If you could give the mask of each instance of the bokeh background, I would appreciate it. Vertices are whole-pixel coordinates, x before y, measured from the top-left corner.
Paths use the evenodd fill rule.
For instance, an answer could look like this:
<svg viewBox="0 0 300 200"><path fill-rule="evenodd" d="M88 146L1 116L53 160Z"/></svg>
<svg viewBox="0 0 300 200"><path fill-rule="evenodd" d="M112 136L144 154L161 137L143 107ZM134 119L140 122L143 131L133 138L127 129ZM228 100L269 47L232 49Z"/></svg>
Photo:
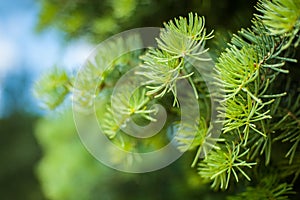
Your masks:
<svg viewBox="0 0 300 200"><path fill-rule="evenodd" d="M6 1L2 0L0 4L0 153L0 199L7 200L38 200L43 199L66 200L75 200L98 199L102 200L143 199L224 199L224 193L211 191L208 185L203 183L198 177L195 169L190 168L193 154L187 154L171 165L159 171L143 174L127 174L110 169L95 160L81 144L77 135L71 113L66 105L59 109L51 112L42 109L38 101L33 94L33 85L41 75L54 67L64 68L71 73L77 70L96 44L116 33L133 28L149 26L161 27L163 23L175 17L185 16L191 11L205 16L208 30L214 29L219 41L226 41L231 34L243 27L249 27L256 1L252 0L142 0L26 0Z"/></svg>

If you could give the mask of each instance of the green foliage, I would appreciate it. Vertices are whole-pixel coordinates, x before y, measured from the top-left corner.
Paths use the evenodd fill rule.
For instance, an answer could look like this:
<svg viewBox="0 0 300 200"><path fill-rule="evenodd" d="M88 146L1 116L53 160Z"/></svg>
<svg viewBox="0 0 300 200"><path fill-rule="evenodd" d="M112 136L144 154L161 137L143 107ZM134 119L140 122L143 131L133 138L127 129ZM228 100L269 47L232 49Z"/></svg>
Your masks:
<svg viewBox="0 0 300 200"><path fill-rule="evenodd" d="M103 88L112 88L115 84L118 79L126 72L137 65L139 61L138 62L137 58L140 54L139 50L132 53L125 53L130 51L133 49L140 49L141 45L141 42L139 37L135 35L125 38L125 42L122 38L118 38L115 43L109 42L104 44L106 48L100 48L93 60L91 58L85 65L84 69L81 70L79 75L76 78L76 83L72 83L74 90L73 89L75 99L73 99L76 105L77 109L86 110L90 109L94 101L95 96L99 95Z"/></svg>
<svg viewBox="0 0 300 200"><path fill-rule="evenodd" d="M265 1L262 3L258 5L258 10L261 11L263 15L261 16L260 17L265 26L267 27L271 34L276 35L280 35L287 34L287 36L295 37L300 28L299 19L300 5L300 1L298 0L286 0L282 1L276 0L271 1Z"/></svg>
<svg viewBox="0 0 300 200"><path fill-rule="evenodd" d="M210 70L215 72L210 75L214 81L214 86L222 91L209 91L202 76L190 65L196 63L204 66L212 60L207 57L209 49L205 47L207 41L213 38L212 33L207 34L203 17L190 13L187 18L180 17L165 23L157 39L158 47L150 49L145 52L133 52L123 55L112 63L110 59L125 49L132 49L132 39L127 38L108 45L111 51L97 51L96 62L87 63L85 71L78 78L78 86L68 90L76 94L75 102L79 110L89 110L93 103L102 105L101 110L97 116L106 135L124 149L129 149L135 152L151 149L164 144L174 137L174 144L181 151L188 150L197 152L192 167L199 161L198 168L200 179L211 180L211 188L225 190L238 184L244 191L230 199L286 199L292 194L293 184L297 179L299 174L298 166L300 133L299 129L300 107L299 88L290 83L300 84L289 72L294 71L297 64L296 55L299 55L300 25L299 0L270 1L260 0L257 7L258 12L253 19L251 28L241 30L233 36L231 41L217 59L215 68ZM187 99L196 99L202 113L212 113L208 100L212 97L216 97L220 104L218 108L218 123L224 124L219 140L210 136L218 134L213 132L210 114L206 114L196 119L190 119L179 128L180 109L182 105L178 102L179 84L180 80L188 80L193 90L193 97L188 95ZM156 137L150 139L155 144L149 148L149 140L145 142L137 141L123 133L121 127L126 127L129 120L133 118L146 124L156 121L157 110L150 107L158 102L164 105L168 114L168 119L164 127ZM132 92L125 84L122 85L122 92L116 96L112 95L111 89L115 87L120 77L137 65L141 66L133 73L138 77L134 81L144 80L140 88ZM269 176L255 173L265 167L272 169L278 167L286 172L279 176L280 171L275 171ZM130 13L135 8L129 6L126 12ZM45 79L38 84L45 85L49 81ZM52 95L57 96L57 91L55 86ZM290 176L297 176L294 180L290 182ZM97 98L106 95L105 101ZM254 180L253 185L249 186L249 180ZM205 155L203 159L199 159L200 154ZM112 103L107 103L108 99L112 99ZM203 106L207 112L202 112ZM49 102L53 101L49 96Z"/></svg>
<svg viewBox="0 0 300 200"><path fill-rule="evenodd" d="M199 165L199 173L203 178L213 180L212 187L217 188L221 188L225 189L228 187L230 178L232 173L238 183L239 179L237 174L240 173L248 180L250 180L249 176L246 173L242 168L246 167L250 168L257 163L247 163L243 157L247 154L249 149L240 153L240 145L231 144L231 146L227 145L221 149L212 151L210 153Z"/></svg>
<svg viewBox="0 0 300 200"><path fill-rule="evenodd" d="M105 39L113 34L136 27L156 27L161 26L162 22L167 20L171 17L181 15L191 11L200 13L204 16L209 16L210 27L216 27L226 29L234 30L238 29L241 25L245 25L249 24L248 18L253 14L251 8L256 1L240 0L226 0L221 2L214 0L207 0L203 1L195 0L189 0L189 2L178 0L90 0L59 1L57 0L38 0L40 7L38 22L36 29L42 31L50 27L54 27L64 32L67 39L81 38L84 37L94 42L98 42ZM224 23L224 15L226 18L226 23Z"/></svg>
<svg viewBox="0 0 300 200"><path fill-rule="evenodd" d="M280 180L277 174L279 172L273 169L269 169L269 171L261 171L257 173L258 178L259 176L259 180L257 180L257 185L253 186L248 186L241 192L239 192L233 196L228 196L227 199L230 200L235 200L248 199L250 198L254 200L268 199L269 200L273 199L280 200L289 199L289 196L295 194L295 192L293 192L293 185L291 184L283 183L278 180Z"/></svg>
<svg viewBox="0 0 300 200"><path fill-rule="evenodd" d="M151 89L146 93L149 95L155 94L155 98L162 97L168 92L172 92L174 96L174 105L178 104L177 99L177 93L176 84L179 79L188 79L194 88L196 97L198 99L198 93L191 78L194 72L188 72L187 63L189 58L196 59L202 61L209 61L210 59L203 57L204 58L199 57L209 50L204 48L205 41L212 38L212 33L206 35L206 30L204 27L204 18L199 17L190 13L189 16L189 20L181 17L163 25L166 27L161 31L159 38L157 39L158 49L152 49L145 54L142 58L143 62L142 71L139 73L149 79L146 83L146 88Z"/></svg>
<svg viewBox="0 0 300 200"><path fill-rule="evenodd" d="M38 118L27 113L15 111L8 116L0 118L0 134L1 132L0 151L1 162L0 171L0 193L1 199L44 199L45 197L35 174L35 168L42 156L40 148L33 133L35 124ZM17 84L18 89L24 89L24 82L21 84ZM22 101L23 105L24 107L24 102Z"/></svg>
<svg viewBox="0 0 300 200"><path fill-rule="evenodd" d="M293 192L291 192L292 188L292 185L289 185L285 183L281 183L283 184L269 186L263 185L260 186L255 188L251 187L247 187L245 191L235 196L229 197L228 200L242 200L247 199L250 197L252 198L250 199L256 200L269 199L284 200L288 199L288 195L293 194Z"/></svg>
<svg viewBox="0 0 300 200"><path fill-rule="evenodd" d="M105 134L110 138L114 138L122 126L126 126L126 122L134 115L138 115L138 117L143 118L146 120L152 121L156 121L156 119L150 116L148 115L157 111L154 109L149 108L145 105L150 101L150 98L145 95L146 91L144 90L139 90L135 91L131 96L130 92L132 91L124 89L125 92L127 92L127 94L122 93L121 95L117 95L113 98L117 100L113 101L117 106L118 104L117 109L119 110L120 114L118 117L114 115L114 110L110 107L107 108L107 111L104 117L102 127Z"/></svg>
<svg viewBox="0 0 300 200"><path fill-rule="evenodd" d="M88 196L98 182L100 177L103 177L105 169L101 165L97 164L80 143L79 139L76 135L76 130L72 118L70 117L72 113L70 112L56 119L44 119L39 121L36 128L36 135L40 143L43 147L43 150L45 155L38 165L37 172L39 176L43 181L41 183L47 198L52 199L87 199ZM82 188L79 190L75 190L72 188Z"/></svg>
<svg viewBox="0 0 300 200"><path fill-rule="evenodd" d="M173 19L175 20L164 24L165 27L160 34L160 39L157 40L158 45L159 49L166 52L170 56L166 56L171 60L177 58L184 58L185 56L192 57L196 59L199 59L198 55L204 54L209 49L203 49L205 41L212 38L212 32L206 35L205 22L204 17L198 17L196 13L194 17L191 12L188 19L181 17L178 19Z"/></svg>
<svg viewBox="0 0 300 200"><path fill-rule="evenodd" d="M191 127L190 128L191 124L183 124L184 129L183 127L180 131L180 134L176 134L175 138L178 143L178 148L183 151L187 149L192 150L200 146L202 146L204 145L208 130L208 128L205 120L202 116L199 121L198 126L200 127ZM176 130L173 132L177 132L179 129L179 123L177 124L175 124L174 127ZM196 131L197 131L197 133L195 137L193 136L193 132ZM198 124L197 123L195 123L194 126Z"/></svg>
<svg viewBox="0 0 300 200"><path fill-rule="evenodd" d="M242 155L249 154L242 160L257 160L261 154L265 153L265 164L268 165L271 161L271 152L273 140L277 136L284 141L290 141L292 144L286 156L291 156L291 160L297 149L299 133L298 128L298 120L295 115L292 120L293 125L289 126L287 121L276 113L277 107L281 98L289 93L294 93L290 91L278 92L279 88L274 86L276 82L282 74L288 73L286 62L295 62L297 61L289 57L294 54L290 53L298 47L299 28L298 27L300 11L295 12L299 3L296 1L268 1L260 1L259 6L261 14L258 14L253 20L253 25L251 29L242 29L232 40L225 52L221 54L217 61L216 67L218 72L218 86L224 86L223 92L224 92L222 107L219 109L220 115L224 117L223 124L224 122L223 134L230 134L228 139L251 149L240 153ZM284 31L275 33L271 26L277 23L278 18L273 16L274 12L278 16L286 16L288 11L294 15L284 19L289 21L292 26ZM213 187L227 188L228 184L224 184L225 178L219 179L213 176ZM200 165L204 169L208 168L210 164L204 160ZM293 101L295 107L298 107L297 99L294 95ZM292 127L291 130L284 131L285 126ZM284 9L278 9L278 6L284 6ZM286 111L286 117L292 115Z"/></svg>
<svg viewBox="0 0 300 200"><path fill-rule="evenodd" d="M285 156L286 157L290 157L289 162L290 165L293 162L295 154L297 150L298 145L300 141L300 120L299 122L300 112L299 107L300 101L300 97L298 92L296 93L289 93L289 95L280 98L279 101L281 102L282 106L276 105L279 106L273 109L278 113L276 113L276 117L278 117L278 121L275 126L275 131L276 129L280 131L280 134L273 140L280 140L283 142L288 142L290 143L290 147L288 151ZM289 81L286 85L287 89L291 87Z"/></svg>
<svg viewBox="0 0 300 200"><path fill-rule="evenodd" d="M141 174L129 174L116 171L105 166L91 156L82 144L76 132L76 128L73 120L71 108L61 115L53 117L49 117L39 120L36 127L35 134L39 143L43 148L43 157L40 161L37 167L37 173L41 183L46 199L65 200L96 200L103 199L120 200L125 198L136 200L166 199L179 200L186 198L190 199L197 198L207 200L218 197L217 195L209 191L203 181L194 175L193 171L188 168L184 163L188 162L189 157L183 157L171 166L156 172ZM118 155L112 155L113 159L118 159ZM163 182L164 187L160 187ZM202 191L200 194L199 189Z"/></svg>
<svg viewBox="0 0 300 200"><path fill-rule="evenodd" d="M39 84L35 84L35 93L36 97L40 99L43 103L43 106L49 108L49 109L53 109L60 105L64 100L68 93L70 92L71 86L69 78L66 72L60 69L56 68L53 71L47 74L43 77L40 79Z"/></svg>

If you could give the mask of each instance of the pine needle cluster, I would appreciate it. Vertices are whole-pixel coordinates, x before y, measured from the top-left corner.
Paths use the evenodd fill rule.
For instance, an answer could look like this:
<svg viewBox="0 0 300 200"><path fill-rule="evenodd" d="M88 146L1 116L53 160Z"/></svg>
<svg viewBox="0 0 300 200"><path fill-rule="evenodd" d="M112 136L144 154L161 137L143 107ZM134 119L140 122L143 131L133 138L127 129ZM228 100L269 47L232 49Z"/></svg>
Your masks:
<svg viewBox="0 0 300 200"><path fill-rule="evenodd" d="M158 47L124 55L113 62L109 60L125 48L131 49L131 45L138 45L138 38L128 38L117 43L109 44L111 51L98 52L95 61L86 64L86 69L78 79L77 87L72 83L72 79L61 73L56 72L47 76L37 84L36 93L51 108L57 107L68 92L77 94L75 101L80 109L86 109L97 103L98 96L108 95L105 101L106 109L98 117L105 134L111 139L121 141L121 146L129 146L133 148L140 148L142 144L125 135L122 129L131 118L142 124L156 121L155 115L158 111L152 106L158 102L164 105L170 117L161 131L162 137L156 137L154 143L161 145L166 139L175 138L175 145L182 151L189 150L195 152L196 156L191 166L198 164L198 171L201 178L211 181L212 188L225 190L240 181L245 187L244 191L228 199L263 199L286 199L292 194L293 185L300 173L299 159L300 155L299 143L300 139L300 108L299 81L289 73L297 71L297 61L295 56L299 54L300 30L300 0L260 0L256 7L258 12L252 20L252 26L233 35L232 40L216 60L213 77L215 87L222 88L220 92L209 93L202 76L194 69L189 61L204 64L211 61L207 56L209 49L205 47L207 41L213 38L213 32L207 33L204 18L190 12L187 18L182 17L166 22L157 39ZM178 82L183 79L188 81L193 89L193 96L199 104L200 110L204 107L208 114L195 119L191 119L179 129L180 105L178 98ZM140 88L132 93L123 92L113 101L118 110L114 110L108 100L112 95L112 88L115 86L117 79L137 65L141 67L134 73L145 80ZM223 125L219 139L209 137L213 132L211 128L210 109L212 96L216 96L221 105L217 108L219 120ZM259 172L262 168L277 169L272 175L265 175ZM117 118L113 112L121 113ZM199 159L201 153L206 157ZM248 181L254 182L249 186ZM291 177L296 177L291 181Z"/></svg>

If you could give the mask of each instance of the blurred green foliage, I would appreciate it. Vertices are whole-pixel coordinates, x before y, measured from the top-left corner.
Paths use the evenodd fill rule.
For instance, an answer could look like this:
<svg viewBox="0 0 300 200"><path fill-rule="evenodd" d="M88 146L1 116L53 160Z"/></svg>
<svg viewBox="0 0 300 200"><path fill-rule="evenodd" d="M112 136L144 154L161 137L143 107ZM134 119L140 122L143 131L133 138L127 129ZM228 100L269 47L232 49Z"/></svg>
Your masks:
<svg viewBox="0 0 300 200"><path fill-rule="evenodd" d="M45 199L39 183L37 179L35 171L36 164L42 156L41 150L33 134L35 124L37 119L37 115L32 113L33 109L36 108L32 101L31 93L30 92L31 73L23 68L16 70L12 70L0 78L0 91L1 95L0 106L0 159L0 199L4 200L8 199L19 200L17 199L32 200L40 200Z"/></svg>
<svg viewBox="0 0 300 200"><path fill-rule="evenodd" d="M35 163L41 158L41 151L33 135L34 124L36 121L36 117L26 114L15 112L8 117L0 120L0 131L1 135L0 146L0 156L1 160L0 169L0 199L26 199L30 200L43 199L42 191L40 190L39 183L35 175Z"/></svg>
<svg viewBox="0 0 300 200"><path fill-rule="evenodd" d="M221 194L213 193L209 188L209 186L195 175L195 169L190 168L189 164L193 158L191 153L184 156L168 167L158 171L144 174L130 174L114 170L103 165L92 157L82 144L77 134L71 110L55 117L49 117L38 121L36 129L36 136L43 149L44 156L40 162L37 171L41 181L46 197L50 199L61 200L118 200L125 199L140 200L138 199L150 200L154 199L161 200L201 199L205 200L214 199L223 199Z"/></svg>
<svg viewBox="0 0 300 200"><path fill-rule="evenodd" d="M235 31L242 27L249 26L252 14L254 11L255 0L189 0L187 1L179 0L93 0L39 0L41 5L41 10L39 14L39 21L36 30L41 31L53 26L61 30L66 34L66 38L74 38L85 37L94 42L98 42L116 33L133 28L150 26L151 27L161 27L163 22L178 16L186 16L188 12L195 12L203 16L207 16L207 26L209 30L214 29L221 29Z"/></svg>

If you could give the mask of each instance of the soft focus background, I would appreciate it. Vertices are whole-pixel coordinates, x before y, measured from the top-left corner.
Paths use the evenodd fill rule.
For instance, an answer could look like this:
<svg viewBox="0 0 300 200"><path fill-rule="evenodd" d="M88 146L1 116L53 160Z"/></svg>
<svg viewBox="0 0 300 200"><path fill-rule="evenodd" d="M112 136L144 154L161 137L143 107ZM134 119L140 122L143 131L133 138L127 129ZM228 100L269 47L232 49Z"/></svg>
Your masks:
<svg viewBox="0 0 300 200"><path fill-rule="evenodd" d="M240 29L249 26L256 2L252 0L191 0L187 1L179 0L38 0L28 0L6 1L2 0L0 4L0 130L1 138L0 153L1 157L0 172L0 199L24 200L57 199L61 200L110 199L222 199L222 193L216 193L209 190L209 186L203 185L196 175L196 169L190 169L191 155L186 155L165 169L145 174L127 174L115 171L104 166L91 157L81 144L77 135L71 113L65 109L49 112L41 109L38 102L33 96L32 87L37 78L54 66L64 68L71 72L77 70L95 45L113 34L132 28L148 26L162 26L163 22L178 16L185 16L192 11L205 16L208 30L214 29L217 36L223 35L226 41L225 36Z"/></svg>

